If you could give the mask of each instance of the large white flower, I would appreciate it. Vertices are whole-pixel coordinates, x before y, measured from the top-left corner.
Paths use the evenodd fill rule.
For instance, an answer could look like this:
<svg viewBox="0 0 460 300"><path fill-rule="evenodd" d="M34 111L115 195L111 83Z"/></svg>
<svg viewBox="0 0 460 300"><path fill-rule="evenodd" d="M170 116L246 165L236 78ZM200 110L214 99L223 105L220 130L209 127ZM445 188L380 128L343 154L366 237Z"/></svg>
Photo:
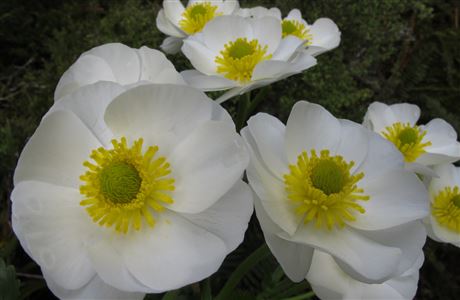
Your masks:
<svg viewBox="0 0 460 300"><path fill-rule="evenodd" d="M420 115L420 108L416 105L405 103L389 105L379 102L375 102L370 105L364 118L363 125L384 137L393 143L403 155L408 168L420 173L425 174L431 172L423 166L431 166L455 161L460 159L460 144L457 140L457 134L451 125L441 119L434 119L425 125L416 125Z"/></svg>
<svg viewBox="0 0 460 300"><path fill-rule="evenodd" d="M183 39L202 31L206 24L217 16L233 14L239 7L239 2L236 0L190 0L185 8L180 0L163 0L163 7L159 12L157 16L156 23L158 29L169 37L164 40L161 46L162 50L168 53L173 54L179 52L182 45Z"/></svg>
<svg viewBox="0 0 460 300"><path fill-rule="evenodd" d="M241 243L252 211L252 199L249 187L240 179L250 157L227 112L201 92L190 87L177 85L144 85L128 89L112 82L99 82L79 89L55 103L21 153L14 177L14 190L11 197L13 228L25 250L40 266L50 288L61 298L93 298L97 299L118 298L142 298L144 294L176 289L207 277L218 269L226 255Z"/></svg>
<svg viewBox="0 0 460 300"><path fill-rule="evenodd" d="M230 90L218 99L217 102L222 102L234 96L271 83L300 72L315 65L317 60L303 51L295 52L305 41L293 36L282 39L281 34L281 25L278 19L273 17L252 18L244 18L236 15L218 17L208 23L201 33L195 35L185 40L182 50L196 70L189 70L181 73L187 83L204 91Z"/></svg>
<svg viewBox="0 0 460 300"><path fill-rule="evenodd" d="M411 172L404 169L403 157L390 143L376 134L351 121L337 119L319 105L301 101L294 105L286 126L274 117L261 113L249 119L248 124L241 132L251 152L251 161L247 171L248 180L256 195L255 200L256 213L268 245L287 275L295 282L305 278L309 270L313 254L318 250L330 255L343 271L356 280L367 283L380 283L404 273L414 264L426 239L424 227L420 220L428 214L428 195L423 183Z"/></svg>
<svg viewBox="0 0 460 300"><path fill-rule="evenodd" d="M76 61L63 75L60 79L55 91L54 100L56 101L83 86L91 84L100 81L106 81L115 82L122 85L130 85L142 83L168 83L185 84L181 76L176 70L173 65L165 56L162 52L144 46L139 49L135 49L119 43L110 43L93 48L88 51L83 53Z"/></svg>
<svg viewBox="0 0 460 300"><path fill-rule="evenodd" d="M413 266L401 275L390 279L380 284L369 284L358 281L347 275L334 260L332 256L320 251L315 251L313 256L312 263L307 279L316 295L322 299L341 299L356 300L361 299L365 300L378 299L385 300L390 299L394 300L401 299L413 299L416 293L419 276L419 270L423 263L424 259L423 251L419 256Z"/></svg>
<svg viewBox="0 0 460 300"><path fill-rule="evenodd" d="M428 186L428 190L430 195L431 207L430 215L424 220L427 228L428 235L436 241L450 243L460 248L460 167L449 164L435 166L434 170L439 177L432 179Z"/></svg>

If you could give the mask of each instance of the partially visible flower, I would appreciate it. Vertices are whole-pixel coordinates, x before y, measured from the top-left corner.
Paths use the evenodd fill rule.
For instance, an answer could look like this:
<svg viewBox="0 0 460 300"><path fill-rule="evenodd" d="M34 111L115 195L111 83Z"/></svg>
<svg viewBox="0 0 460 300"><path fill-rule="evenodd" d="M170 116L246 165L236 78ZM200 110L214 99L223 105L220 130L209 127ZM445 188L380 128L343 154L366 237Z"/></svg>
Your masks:
<svg viewBox="0 0 460 300"><path fill-rule="evenodd" d="M13 229L26 252L38 263L50 288L58 297L68 299L142 299L145 293L158 293L179 288L206 278L219 268L226 255L235 249L242 241L253 209L250 188L240 180L249 158L243 142L227 112L203 93L185 85L151 84L128 88L112 82L100 82L80 88L54 104L22 151L14 176L14 189L11 196Z"/></svg>
<svg viewBox="0 0 460 300"><path fill-rule="evenodd" d="M453 162L460 159L460 144L457 140L457 134L452 126L442 119L434 119L425 125L416 125L420 115L420 108L416 105L405 103L389 105L379 102L375 102L370 105L364 118L363 125L391 141L403 155L408 168L418 173L429 175L431 171L425 167L446 163Z"/></svg>
<svg viewBox="0 0 460 300"><path fill-rule="evenodd" d="M218 99L217 102L222 102L234 96L271 83L300 72L315 65L317 60L303 51L300 52L293 57L297 49L302 46L303 41L296 37L281 38L281 25L278 19L271 17L266 17L250 19L239 16L221 16L209 22L201 32L185 40L182 50L196 70L189 70L181 73L187 83L194 87L207 91L230 90Z"/></svg>
<svg viewBox="0 0 460 300"><path fill-rule="evenodd" d="M172 63L168 60L162 52L144 46L139 49L135 49L119 43L109 43L91 49L83 53L76 61L61 77L55 90L54 99L56 101L83 86L102 81L109 81L124 85L138 84L139 82L154 83L164 83L185 84L181 76L176 70Z"/></svg>
<svg viewBox="0 0 460 300"><path fill-rule="evenodd" d="M159 12L157 16L156 23L158 29L169 37L165 39L160 47L164 52L171 54L179 52L182 45L183 39L202 31L206 24L217 16L233 14L239 7L239 2L236 0L190 0L185 8L180 0L163 0L163 7Z"/></svg>
<svg viewBox="0 0 460 300"><path fill-rule="evenodd" d="M246 8L241 8L236 11L235 14L246 18L258 18L268 16L277 17L275 18L281 19L281 12L278 8L274 7L269 9L261 6L256 6L258 7Z"/></svg>
<svg viewBox="0 0 460 300"><path fill-rule="evenodd" d="M377 299L408 300L413 299L416 293L419 277L419 271L425 258L422 251L419 256L411 268L404 273L379 284L368 284L354 279L344 272L337 263L332 256L320 251L315 251L313 256L312 263L307 279L316 295L321 299L351 299L356 300L360 299L367 300Z"/></svg>
<svg viewBox="0 0 460 300"><path fill-rule="evenodd" d="M434 170L439 177L432 179L428 186L428 190L430 195L431 211L430 215L424 220L427 228L428 235L433 239L440 242L450 243L460 248L460 168L450 164L434 166Z"/></svg>
<svg viewBox="0 0 460 300"><path fill-rule="evenodd" d="M241 132L250 150L251 160L247 172L248 182L255 192L255 203L256 213L268 245L288 277L294 281L303 280L309 271L313 255L318 251L331 255L342 271L358 281L369 283L382 283L392 278L400 276L413 266L426 240L426 231L420 220L428 215L428 197L426 188L413 172L404 169L403 157L390 143L378 135L351 121L337 119L321 106L300 100L293 107L286 126L272 116L260 113L249 119L248 124Z"/></svg>

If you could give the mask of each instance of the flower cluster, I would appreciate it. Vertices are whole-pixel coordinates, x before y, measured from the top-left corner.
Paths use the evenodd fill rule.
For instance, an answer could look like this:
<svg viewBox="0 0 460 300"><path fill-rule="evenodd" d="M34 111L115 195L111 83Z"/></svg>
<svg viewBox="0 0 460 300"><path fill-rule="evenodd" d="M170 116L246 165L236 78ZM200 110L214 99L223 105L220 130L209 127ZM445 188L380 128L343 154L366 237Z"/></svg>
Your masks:
<svg viewBox="0 0 460 300"><path fill-rule="evenodd" d="M425 125L416 125L421 110L415 105L371 103L362 124L334 117L323 106L300 100L294 105L286 125L273 116L263 113L252 116L239 134L230 114L219 104L225 100L301 72L317 64L316 56L340 45L340 32L332 19L322 18L309 25L296 8L283 17L278 8L241 8L236 0L191 0L185 8L179 0L165 0L156 20L158 29L168 35L161 47L167 53L182 51L195 69L178 72L161 51L143 47L136 49L117 43L101 45L82 54L62 76L55 91L53 104L22 151L14 175L14 189L11 195L13 228L24 249L40 266L49 287L56 296L65 299L142 299L146 293L159 293L180 288L208 277L218 270L226 256L242 242L254 207L266 243L288 277L295 282L306 279L319 298L370 299L410 299L415 295L426 236L460 247L460 168L451 164L460 159L460 147L455 130L445 121L436 118ZM209 98L203 91L229 90L215 100ZM248 183L242 179L245 171Z"/></svg>

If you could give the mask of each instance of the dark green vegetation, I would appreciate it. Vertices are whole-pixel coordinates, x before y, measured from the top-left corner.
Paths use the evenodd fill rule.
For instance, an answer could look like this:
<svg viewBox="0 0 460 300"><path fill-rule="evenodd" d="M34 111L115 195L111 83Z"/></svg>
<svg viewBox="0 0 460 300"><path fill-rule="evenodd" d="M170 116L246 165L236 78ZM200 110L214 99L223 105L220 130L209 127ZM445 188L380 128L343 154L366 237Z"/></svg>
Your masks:
<svg viewBox="0 0 460 300"><path fill-rule="evenodd" d="M460 132L460 1L442 0L351 0L267 1L240 1L242 6L279 6L285 15L292 8L299 8L309 23L324 15L334 20L342 31L342 42L339 48L319 57L318 65L304 73L267 87L265 98L255 110L270 112L285 121L294 102L302 98L322 104L338 117L351 119L360 122L369 103L378 100L390 103L407 101L422 107L422 123L436 117L444 118ZM157 49L164 37L155 27L155 17L161 5L161 1L114 1L2 0L0 4L0 281L0 299L15 299L20 292L22 299L54 299L41 277L40 269L22 250L11 229L9 196L12 189L12 177L18 156L27 139L32 135L42 116L52 104L54 89L60 76L83 51L102 43L119 41L133 47L147 46ZM452 246L429 241L425 247L426 261L422 269L417 299L457 299L460 294L460 265L458 261L460 250ZM236 288L231 290L234 299L280 299L308 293L308 283L293 284L287 279L270 254L264 251L261 262L249 261L255 265L240 282L234 277ZM210 280L184 288L175 294L167 294L170 299L208 298L210 289L215 296L236 268L246 269L240 264L264 241L257 223L252 220L244 243L228 257L221 269ZM179 71L190 67L182 55L170 56ZM234 100L224 105L232 112L236 112ZM148 299L162 299L159 294Z"/></svg>

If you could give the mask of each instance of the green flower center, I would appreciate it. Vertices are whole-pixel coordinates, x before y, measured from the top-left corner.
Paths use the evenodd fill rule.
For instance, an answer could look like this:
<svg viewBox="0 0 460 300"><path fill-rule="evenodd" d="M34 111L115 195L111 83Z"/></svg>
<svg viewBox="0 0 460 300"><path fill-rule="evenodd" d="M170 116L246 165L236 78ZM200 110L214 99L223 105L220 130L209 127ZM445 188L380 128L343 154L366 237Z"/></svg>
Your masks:
<svg viewBox="0 0 460 300"><path fill-rule="evenodd" d="M398 137L402 145L411 144L412 144L416 143L418 139L419 133L417 130L412 127L407 127L401 131Z"/></svg>
<svg viewBox="0 0 460 300"><path fill-rule="evenodd" d="M102 194L106 199L115 204L129 203L136 198L141 186L142 180L136 168L131 164L124 162L114 162L103 169L100 175L100 185Z"/></svg>
<svg viewBox="0 0 460 300"><path fill-rule="evenodd" d="M338 193L342 190L346 179L341 169L334 161L330 160L321 160L312 170L310 177L313 186L316 188L321 190L327 195Z"/></svg>
<svg viewBox="0 0 460 300"><path fill-rule="evenodd" d="M236 59L240 59L244 57L252 54L256 51L254 45L250 44L246 39L237 39L231 46L229 49L229 56Z"/></svg>
<svg viewBox="0 0 460 300"><path fill-rule="evenodd" d="M192 5L190 12L190 16L195 19L197 16L204 15L208 12L207 8L203 5L194 5L193 7Z"/></svg>
<svg viewBox="0 0 460 300"><path fill-rule="evenodd" d="M294 22L288 20L284 20L282 23L282 30L283 34L288 35L289 35L295 32L297 29L296 24L295 26Z"/></svg>
<svg viewBox="0 0 460 300"><path fill-rule="evenodd" d="M460 208L460 195L455 195L457 196L454 196L451 200L454 205L458 208Z"/></svg>

